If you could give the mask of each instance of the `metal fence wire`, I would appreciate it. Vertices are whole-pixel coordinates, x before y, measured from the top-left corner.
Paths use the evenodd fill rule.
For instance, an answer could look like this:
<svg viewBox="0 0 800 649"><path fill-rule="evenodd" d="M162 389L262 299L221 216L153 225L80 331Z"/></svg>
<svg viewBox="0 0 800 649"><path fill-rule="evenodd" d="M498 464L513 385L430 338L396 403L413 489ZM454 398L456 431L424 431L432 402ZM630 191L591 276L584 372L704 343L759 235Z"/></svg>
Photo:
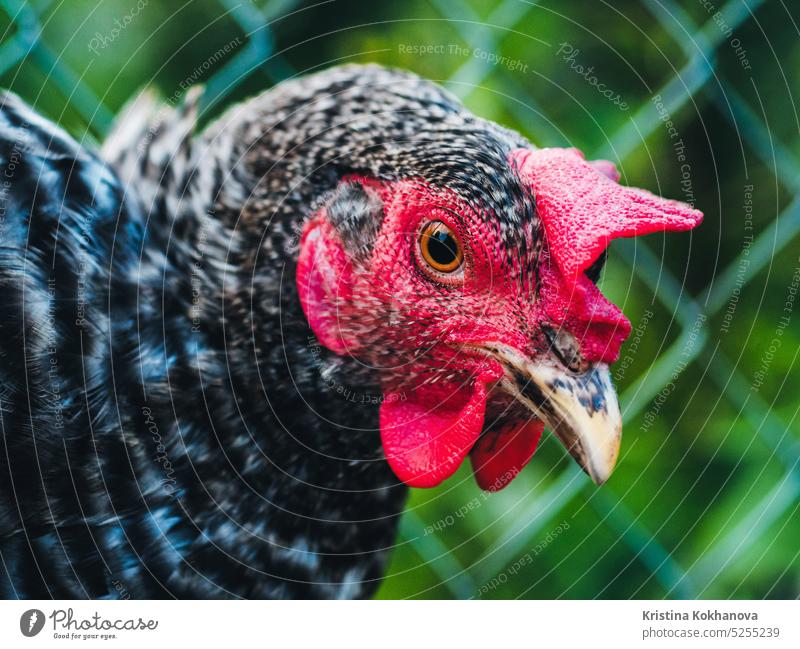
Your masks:
<svg viewBox="0 0 800 649"><path fill-rule="evenodd" d="M587 158L610 158L621 164L642 155L647 138L663 127L665 111L673 117L697 102L712 102L789 198L773 222L760 228L751 245L718 270L706 288L688 293L684 278L666 268L650 242L625 240L614 243L615 262L653 293L654 305L673 319L669 326L679 330L620 395L630 445L672 377L695 375L713 384L761 450L760 460L771 465L758 479L771 482L756 498L733 479L730 486L742 492L740 507L697 547L683 551L667 532L670 516L661 521L646 511L648 503L630 497L640 486L611 483L597 490L579 470L563 462L557 475L538 479L535 490L495 496L479 528L462 524L458 534L431 534L432 528L445 526L463 511L465 496L438 495L435 507L427 507L426 496L415 496L401 523L401 534L384 591L386 596L541 597L543 580L556 578L558 566L505 587L510 578L560 526L588 508L596 520L597 538L608 538L609 549L591 553L601 572L615 575L635 570L636 589L620 589L609 584L595 588L597 596L701 597L730 595L713 587L732 570L745 575L738 562L769 533L775 537L797 516L800 493L799 451L794 412L775 408L769 397L751 389L753 377L741 369L740 359L729 359L709 330L709 323L723 312L735 290L741 290L770 265L785 247L796 244L800 223L800 202L794 195L800 186L800 160L789 144L781 143L765 121L763 107L749 104L725 79L717 60L720 48L731 48L731 34L753 20L763 0L728 0L701 24L673 0L643 0L636 8L647 13L671 40L666 46L684 53L686 63L650 93L661 100L630 107L630 118ZM87 69L75 69L48 38L48 22L65 10L56 0L0 0L7 26L0 42L0 84L22 93L31 104L61 105L71 114L70 131L79 123L99 142L112 125L115 112L100 89L85 82ZM219 15L234 23L240 45L201 70L206 110L213 111L230 102L244 81L267 87L299 72L288 53L275 48L280 17L303 8L298 0L257 1L217 0ZM510 69L487 57L469 56L454 67L444 81L455 94L470 95L490 77L507 93L504 105L534 143L554 142L548 111ZM429 0L425 21L444 21L466 47L498 53L519 24L541 8L536 1L506 0L497 3L488 16L459 0ZM481 533L481 548L476 556L459 551L460 546ZM36 76L39 92L18 90L21 76ZM474 487L467 497L475 509L485 502ZM551 593L588 595L565 584ZM770 583L761 592L743 591L743 595L768 596ZM784 568L798 565L796 554L785 559ZM503 27L477 30L476 25ZM570 124L559 124L569 136ZM777 570L772 581L785 577ZM573 560L566 551L562 562ZM49 115L68 122L64 115Z"/></svg>

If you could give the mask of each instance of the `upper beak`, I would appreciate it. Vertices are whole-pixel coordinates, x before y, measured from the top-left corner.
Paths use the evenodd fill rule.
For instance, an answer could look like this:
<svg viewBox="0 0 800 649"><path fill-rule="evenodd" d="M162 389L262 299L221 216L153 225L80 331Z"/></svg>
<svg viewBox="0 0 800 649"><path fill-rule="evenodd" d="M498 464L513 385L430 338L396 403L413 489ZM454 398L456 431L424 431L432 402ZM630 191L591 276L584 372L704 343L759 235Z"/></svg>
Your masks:
<svg viewBox="0 0 800 649"><path fill-rule="evenodd" d="M531 360L510 347L493 346L488 350L503 366L506 374L499 384L541 419L555 434L578 463L597 485L603 484L610 476L614 468L620 448L622 421L616 393L611 382L608 366L603 363L593 364L580 374L570 371L554 358L546 358L540 361Z"/></svg>

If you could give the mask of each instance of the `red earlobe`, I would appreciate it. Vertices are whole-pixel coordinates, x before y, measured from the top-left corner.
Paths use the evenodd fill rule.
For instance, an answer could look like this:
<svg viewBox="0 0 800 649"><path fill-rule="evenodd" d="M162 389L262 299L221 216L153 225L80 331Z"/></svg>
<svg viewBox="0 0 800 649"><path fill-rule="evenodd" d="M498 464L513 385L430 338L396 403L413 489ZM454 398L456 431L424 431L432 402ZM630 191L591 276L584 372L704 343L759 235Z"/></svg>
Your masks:
<svg viewBox="0 0 800 649"><path fill-rule="evenodd" d="M321 215L317 215L305 227L301 238L296 280L300 302L309 324L321 344L335 353L344 354L353 349L341 330L343 310L348 304L351 292L351 283L352 273L349 259L334 230Z"/></svg>

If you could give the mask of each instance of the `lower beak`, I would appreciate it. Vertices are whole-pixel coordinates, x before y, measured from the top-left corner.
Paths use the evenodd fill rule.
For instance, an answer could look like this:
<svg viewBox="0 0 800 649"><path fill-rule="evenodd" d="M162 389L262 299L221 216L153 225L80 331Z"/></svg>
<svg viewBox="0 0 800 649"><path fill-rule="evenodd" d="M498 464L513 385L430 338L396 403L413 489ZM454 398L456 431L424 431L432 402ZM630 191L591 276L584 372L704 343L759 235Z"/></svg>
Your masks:
<svg viewBox="0 0 800 649"><path fill-rule="evenodd" d="M576 373L565 368L554 357L535 362L509 347L494 347L488 351L503 364L505 375L499 385L523 404L546 424L564 445L571 455L596 484L603 484L610 476L614 468L620 448L622 421L616 393L611 382L610 372L606 364L591 365L584 372Z"/></svg>

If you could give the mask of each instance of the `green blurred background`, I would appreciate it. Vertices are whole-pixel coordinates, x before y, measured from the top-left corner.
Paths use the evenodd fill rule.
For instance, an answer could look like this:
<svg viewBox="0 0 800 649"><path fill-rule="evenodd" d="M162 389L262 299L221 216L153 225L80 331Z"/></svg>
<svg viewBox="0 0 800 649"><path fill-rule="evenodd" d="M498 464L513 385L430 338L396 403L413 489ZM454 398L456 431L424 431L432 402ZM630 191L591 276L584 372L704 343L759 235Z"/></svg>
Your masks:
<svg viewBox="0 0 800 649"><path fill-rule="evenodd" d="M486 497L476 488L467 465L440 488L413 492L380 598L487 598L796 598L800 593L800 488L797 362L800 314L785 304L800 280L799 134L800 5L757 0L648 0L610 4L588 0L504 1L409 0L405 2L165 0L0 0L0 82L92 146L101 141L121 106L145 85L155 85L169 102L176 102L192 80L206 84L205 121L229 104L294 75L346 61L372 61L401 66L444 84L478 114L519 130L540 146L571 146L618 163L624 182L694 203L707 214L704 225L694 233L615 242L602 282L603 291L626 311L635 329L615 370L626 424L619 467L607 485L597 489L568 459L556 441L546 436L532 463L503 493Z"/></svg>

